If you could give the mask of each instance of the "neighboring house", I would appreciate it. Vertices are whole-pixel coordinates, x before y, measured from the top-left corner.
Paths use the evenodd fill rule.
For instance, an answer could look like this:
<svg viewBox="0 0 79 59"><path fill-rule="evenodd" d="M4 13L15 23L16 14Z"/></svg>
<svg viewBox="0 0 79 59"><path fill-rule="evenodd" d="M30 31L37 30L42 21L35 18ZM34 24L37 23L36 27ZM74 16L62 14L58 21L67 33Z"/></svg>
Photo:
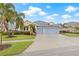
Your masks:
<svg viewBox="0 0 79 59"><path fill-rule="evenodd" d="M69 23L64 23L64 27L61 26L61 31L75 32L76 31L76 27L79 27L79 22L67 22Z"/></svg>
<svg viewBox="0 0 79 59"><path fill-rule="evenodd" d="M69 23L64 23L64 26L69 27L74 27L72 28L79 26L79 22L67 22Z"/></svg>
<svg viewBox="0 0 79 59"><path fill-rule="evenodd" d="M75 30L74 28L69 27L67 28L62 28L60 31L72 32L76 31Z"/></svg>

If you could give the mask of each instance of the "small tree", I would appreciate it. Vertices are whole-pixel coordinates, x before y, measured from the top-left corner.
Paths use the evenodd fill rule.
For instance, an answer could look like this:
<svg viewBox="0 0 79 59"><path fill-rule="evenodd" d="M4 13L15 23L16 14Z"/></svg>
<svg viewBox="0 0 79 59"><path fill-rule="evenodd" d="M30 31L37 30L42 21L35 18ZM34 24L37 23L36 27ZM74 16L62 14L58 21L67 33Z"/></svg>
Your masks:
<svg viewBox="0 0 79 59"><path fill-rule="evenodd" d="M30 33L32 34L36 33L35 25L33 24L29 24L30 28Z"/></svg>
<svg viewBox="0 0 79 59"><path fill-rule="evenodd" d="M79 27L75 27L77 33L78 30L79 32Z"/></svg>

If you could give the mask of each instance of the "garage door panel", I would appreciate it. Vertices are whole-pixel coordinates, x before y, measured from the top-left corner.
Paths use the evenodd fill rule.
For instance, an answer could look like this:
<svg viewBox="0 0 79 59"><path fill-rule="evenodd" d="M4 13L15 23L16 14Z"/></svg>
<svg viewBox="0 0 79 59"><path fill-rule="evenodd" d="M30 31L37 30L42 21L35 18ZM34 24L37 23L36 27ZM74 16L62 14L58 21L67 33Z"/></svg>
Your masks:
<svg viewBox="0 0 79 59"><path fill-rule="evenodd" d="M45 27L38 27L37 30L37 34L58 34L59 33L59 29L57 28Z"/></svg>

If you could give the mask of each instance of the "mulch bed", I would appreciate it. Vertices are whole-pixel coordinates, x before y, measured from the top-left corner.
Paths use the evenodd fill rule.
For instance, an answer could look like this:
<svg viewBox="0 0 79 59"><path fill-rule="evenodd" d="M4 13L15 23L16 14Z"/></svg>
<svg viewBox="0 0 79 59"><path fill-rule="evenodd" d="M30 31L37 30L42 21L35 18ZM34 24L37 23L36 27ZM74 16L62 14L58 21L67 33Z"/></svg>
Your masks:
<svg viewBox="0 0 79 59"><path fill-rule="evenodd" d="M11 44L4 44L0 45L0 51L8 48L11 47Z"/></svg>

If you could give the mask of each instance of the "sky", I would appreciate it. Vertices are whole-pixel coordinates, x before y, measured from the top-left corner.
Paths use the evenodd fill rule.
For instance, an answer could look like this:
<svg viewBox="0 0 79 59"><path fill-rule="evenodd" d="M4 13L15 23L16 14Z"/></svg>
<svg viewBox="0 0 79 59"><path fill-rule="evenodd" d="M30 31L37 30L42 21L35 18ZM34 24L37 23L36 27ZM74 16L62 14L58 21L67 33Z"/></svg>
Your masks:
<svg viewBox="0 0 79 59"><path fill-rule="evenodd" d="M33 21L37 21L41 20L39 21L53 22L57 24L61 23L72 22L79 22L79 3L15 3L14 5L17 11L17 12L21 12L25 14L24 22L26 20Z"/></svg>

